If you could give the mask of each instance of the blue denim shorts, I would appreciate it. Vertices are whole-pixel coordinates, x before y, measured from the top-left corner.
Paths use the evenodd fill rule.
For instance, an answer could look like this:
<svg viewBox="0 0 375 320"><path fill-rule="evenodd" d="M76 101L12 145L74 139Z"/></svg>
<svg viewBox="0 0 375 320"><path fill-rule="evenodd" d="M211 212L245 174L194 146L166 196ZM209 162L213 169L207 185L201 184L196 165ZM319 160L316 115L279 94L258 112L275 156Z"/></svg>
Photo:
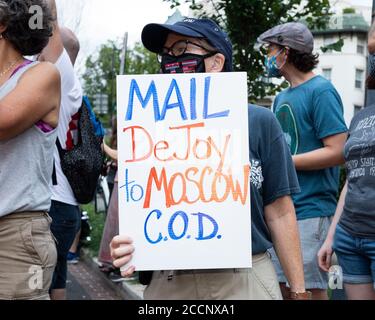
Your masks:
<svg viewBox="0 0 375 320"><path fill-rule="evenodd" d="M352 235L345 230L339 225L338 225L335 232L333 248L337 256L338 261L343 273L343 279L344 283L353 284L362 284L373 283L375 289L375 239L360 238Z"/></svg>

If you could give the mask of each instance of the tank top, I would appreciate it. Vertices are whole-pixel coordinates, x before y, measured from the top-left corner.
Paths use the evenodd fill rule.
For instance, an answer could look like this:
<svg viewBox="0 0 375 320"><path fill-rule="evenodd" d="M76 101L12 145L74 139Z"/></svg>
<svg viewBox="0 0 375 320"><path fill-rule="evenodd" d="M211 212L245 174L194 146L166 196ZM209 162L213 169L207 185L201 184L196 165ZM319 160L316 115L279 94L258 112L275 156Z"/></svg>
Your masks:
<svg viewBox="0 0 375 320"><path fill-rule="evenodd" d="M0 217L19 212L49 211L51 199L50 183L53 166L53 152L57 135L56 129L47 133L44 132L35 125L15 137L5 141L0 141ZM15 88L20 78L25 72L39 62L34 62L23 67L17 70L9 80L0 87L0 99L2 99Z"/></svg>

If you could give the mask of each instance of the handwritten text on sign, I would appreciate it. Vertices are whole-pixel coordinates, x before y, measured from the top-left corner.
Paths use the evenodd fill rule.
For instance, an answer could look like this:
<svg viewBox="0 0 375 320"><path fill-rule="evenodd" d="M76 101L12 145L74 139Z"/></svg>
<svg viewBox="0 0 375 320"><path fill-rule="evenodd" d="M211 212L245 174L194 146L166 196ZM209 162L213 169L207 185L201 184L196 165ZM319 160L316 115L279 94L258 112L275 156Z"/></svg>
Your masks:
<svg viewBox="0 0 375 320"><path fill-rule="evenodd" d="M219 268L242 268L251 266L251 241L248 136L247 89L245 73L222 73L218 74L119 76L117 80L118 96L119 199L120 233L129 235L133 238L136 249L132 263L139 270L169 270Z"/></svg>

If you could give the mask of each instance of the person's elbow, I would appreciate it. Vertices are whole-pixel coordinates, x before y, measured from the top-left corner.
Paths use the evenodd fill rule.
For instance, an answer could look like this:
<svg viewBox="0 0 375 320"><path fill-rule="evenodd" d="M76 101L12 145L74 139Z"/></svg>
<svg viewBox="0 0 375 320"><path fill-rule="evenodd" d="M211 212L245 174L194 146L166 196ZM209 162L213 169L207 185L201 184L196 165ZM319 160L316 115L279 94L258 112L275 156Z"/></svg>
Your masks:
<svg viewBox="0 0 375 320"><path fill-rule="evenodd" d="M3 122L0 118L0 142L4 141L5 139L5 131L3 127Z"/></svg>
<svg viewBox="0 0 375 320"><path fill-rule="evenodd" d="M335 146L331 146L329 147L331 154L330 158L331 160L329 166L330 164L330 167L340 166L344 164L345 164L344 151L343 153L344 147L344 145L339 145Z"/></svg>
<svg viewBox="0 0 375 320"><path fill-rule="evenodd" d="M25 129L23 124L20 124L14 121L11 121L14 119L10 119L9 122L5 123L5 121L0 121L0 142L8 141L12 139L24 131Z"/></svg>
<svg viewBox="0 0 375 320"><path fill-rule="evenodd" d="M5 121L6 117L1 117L0 115L0 142L3 142L8 140L12 137L11 133L12 129L12 124L10 119L9 118L7 122L6 119ZM0 108L2 107L0 103Z"/></svg>
<svg viewBox="0 0 375 320"><path fill-rule="evenodd" d="M3 142L7 140L7 137L4 131L0 129L0 142Z"/></svg>
<svg viewBox="0 0 375 320"><path fill-rule="evenodd" d="M293 202L293 201L290 195L286 195L284 196L279 198L270 204L266 206L264 210L266 222L269 227L276 223L281 219L285 219L289 220L291 218L296 218L295 208Z"/></svg>
<svg viewBox="0 0 375 320"><path fill-rule="evenodd" d="M323 140L324 142L325 148L328 153L327 155L329 160L328 167L332 167L342 165L345 163L344 152L345 145L348 137L348 133L344 132L331 137L329 137Z"/></svg>

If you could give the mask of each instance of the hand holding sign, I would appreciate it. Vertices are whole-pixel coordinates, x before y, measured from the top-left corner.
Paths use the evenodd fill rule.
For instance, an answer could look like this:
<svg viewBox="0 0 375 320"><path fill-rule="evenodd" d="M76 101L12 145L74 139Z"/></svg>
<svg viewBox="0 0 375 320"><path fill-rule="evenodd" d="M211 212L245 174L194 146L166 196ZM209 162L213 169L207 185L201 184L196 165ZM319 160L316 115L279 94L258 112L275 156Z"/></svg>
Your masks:
<svg viewBox="0 0 375 320"><path fill-rule="evenodd" d="M134 251L134 247L132 244L133 242L131 238L127 236L116 236L111 240L110 246L111 256L113 260L113 264L116 268L120 268L126 265L130 262L132 258L132 254ZM135 270L135 266L129 266L126 270L122 271L122 277L129 277L133 274Z"/></svg>

